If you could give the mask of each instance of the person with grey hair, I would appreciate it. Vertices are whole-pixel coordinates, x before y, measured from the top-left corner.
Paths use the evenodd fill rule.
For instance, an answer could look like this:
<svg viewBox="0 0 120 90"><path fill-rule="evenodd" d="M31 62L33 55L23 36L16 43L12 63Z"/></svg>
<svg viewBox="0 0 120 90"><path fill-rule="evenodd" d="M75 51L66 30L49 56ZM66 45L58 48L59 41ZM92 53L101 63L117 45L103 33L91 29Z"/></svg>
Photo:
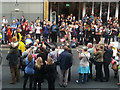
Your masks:
<svg viewBox="0 0 120 90"><path fill-rule="evenodd" d="M69 70L72 65L73 61L72 54L71 55L68 51L68 47L66 46L64 46L64 51L59 55L57 63L60 65L60 82L59 83L60 87L67 87L68 80L68 76Z"/></svg>
<svg viewBox="0 0 120 90"><path fill-rule="evenodd" d="M57 62L58 52L59 51L55 50L55 45L54 47L53 45L52 50L48 55L48 58L52 58L55 64Z"/></svg>
<svg viewBox="0 0 120 90"><path fill-rule="evenodd" d="M94 59L94 51L92 43L89 43L87 44L88 50L87 50L90 54L90 59L89 57L90 63L89 62L90 65L90 73L89 78L92 79L92 65L95 64Z"/></svg>
<svg viewBox="0 0 120 90"><path fill-rule="evenodd" d="M83 50L77 50L78 54L79 54L79 58L80 62L78 73L79 73L79 78L80 79L76 80L76 83L81 84L82 82L82 78L84 77L84 79L83 83L86 83L88 78L88 74L90 74L89 63L90 53L88 52L87 51L88 48L86 46L81 49ZM83 76L83 75L84 75L84 76Z"/></svg>

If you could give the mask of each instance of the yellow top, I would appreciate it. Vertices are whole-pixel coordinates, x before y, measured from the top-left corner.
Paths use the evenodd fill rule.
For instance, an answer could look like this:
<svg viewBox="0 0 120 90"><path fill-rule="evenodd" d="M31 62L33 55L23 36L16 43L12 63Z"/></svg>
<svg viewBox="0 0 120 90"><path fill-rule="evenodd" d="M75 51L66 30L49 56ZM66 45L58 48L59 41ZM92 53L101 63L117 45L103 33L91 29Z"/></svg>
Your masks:
<svg viewBox="0 0 120 90"><path fill-rule="evenodd" d="M19 41L21 41L22 36L20 35L22 34L18 33L19 37ZM15 35L15 36L18 42L17 33L15 33Z"/></svg>
<svg viewBox="0 0 120 90"><path fill-rule="evenodd" d="M21 41L19 41L19 44L18 49L20 49L22 53L25 51L25 44Z"/></svg>

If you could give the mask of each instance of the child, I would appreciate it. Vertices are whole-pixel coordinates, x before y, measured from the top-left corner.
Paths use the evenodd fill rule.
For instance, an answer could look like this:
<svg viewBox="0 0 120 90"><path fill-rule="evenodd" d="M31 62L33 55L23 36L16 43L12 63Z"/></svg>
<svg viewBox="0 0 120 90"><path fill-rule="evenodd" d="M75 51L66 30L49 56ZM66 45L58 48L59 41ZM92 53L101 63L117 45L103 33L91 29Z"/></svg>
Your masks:
<svg viewBox="0 0 120 90"><path fill-rule="evenodd" d="M15 36L17 39L17 41L21 41L22 35L21 37L20 30L21 29L17 29L17 33L16 31Z"/></svg>
<svg viewBox="0 0 120 90"><path fill-rule="evenodd" d="M11 30L10 25L8 25L7 30L7 37L8 43L11 43L12 41L12 28Z"/></svg>

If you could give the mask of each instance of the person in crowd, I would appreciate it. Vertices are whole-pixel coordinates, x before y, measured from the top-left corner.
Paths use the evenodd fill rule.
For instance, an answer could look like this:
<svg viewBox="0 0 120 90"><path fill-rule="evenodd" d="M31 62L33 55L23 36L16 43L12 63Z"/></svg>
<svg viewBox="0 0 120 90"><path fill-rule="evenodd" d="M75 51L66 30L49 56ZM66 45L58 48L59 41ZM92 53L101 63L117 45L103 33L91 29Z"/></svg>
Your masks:
<svg viewBox="0 0 120 90"><path fill-rule="evenodd" d="M22 16L21 20L20 18L20 23L23 30L23 22L24 24L26 20L24 16Z"/></svg>
<svg viewBox="0 0 120 90"><path fill-rule="evenodd" d="M64 51L59 55L57 63L59 63L60 67L60 82L59 83L60 87L67 87L68 81L68 77L69 69L72 65L73 60L72 56L68 51L68 47L66 46L64 46Z"/></svg>
<svg viewBox="0 0 120 90"><path fill-rule="evenodd" d="M20 24L19 19L16 19L17 29Z"/></svg>
<svg viewBox="0 0 120 90"><path fill-rule="evenodd" d="M39 17L37 17L37 19L35 20L36 26L39 22L40 25L40 21L41 22Z"/></svg>
<svg viewBox="0 0 120 90"><path fill-rule="evenodd" d="M21 50L22 54L25 50L25 37L22 37L21 41L19 41L19 44L18 49Z"/></svg>
<svg viewBox="0 0 120 90"><path fill-rule="evenodd" d="M59 51L55 50L55 45L54 47L53 45L52 50L48 55L48 58L52 58L55 64L56 64L58 56L58 52Z"/></svg>
<svg viewBox="0 0 120 90"><path fill-rule="evenodd" d="M38 52L37 58L40 57L42 58L44 66L45 64L46 66L45 60L46 62L46 55L44 51L44 48L41 46L39 47L38 48L39 54Z"/></svg>
<svg viewBox="0 0 120 90"><path fill-rule="evenodd" d="M95 37L96 41L96 45L97 44L101 41L101 30L99 25L97 25L97 29Z"/></svg>
<svg viewBox="0 0 120 90"><path fill-rule="evenodd" d="M21 39L22 37L20 33L20 29L17 29L16 34L15 32L15 36L17 40L17 41L21 41Z"/></svg>
<svg viewBox="0 0 120 90"><path fill-rule="evenodd" d="M71 80L71 67L69 70L68 78L68 82L72 81ZM68 51L71 55L72 54L73 57L72 49L68 46Z"/></svg>
<svg viewBox="0 0 120 90"><path fill-rule="evenodd" d="M11 28L13 32L12 35L13 36L15 36L15 33L17 29L17 25L14 19L12 25L11 23Z"/></svg>
<svg viewBox="0 0 120 90"><path fill-rule="evenodd" d="M7 28L5 23L2 29L2 44L6 43L7 44L6 38Z"/></svg>
<svg viewBox="0 0 120 90"><path fill-rule="evenodd" d="M87 82L88 74L90 74L90 69L89 69L89 58L90 58L90 53L87 52L87 50L88 48L87 47L84 47L82 49L80 52L79 50L76 51L79 53L80 64L78 72L79 73L79 79L78 80L76 80L76 83L81 84L82 83L82 77L84 77L84 79L83 80L85 80L83 81L84 85ZM83 76L84 75L84 76Z"/></svg>
<svg viewBox="0 0 120 90"><path fill-rule="evenodd" d="M107 29L106 27L104 34L105 32L105 38L104 43L110 44L111 37L111 33L112 33L108 24Z"/></svg>
<svg viewBox="0 0 120 90"><path fill-rule="evenodd" d="M41 41L40 36L41 38L41 31L42 27L41 29L39 22L35 28L36 30L36 39L40 39L38 40Z"/></svg>
<svg viewBox="0 0 120 90"><path fill-rule="evenodd" d="M25 69L26 65L25 61L26 63L26 58L28 55L30 48L29 50L29 45L27 45L25 46L25 50L26 51L22 52L21 60L20 63L22 71L24 71L24 77L25 75Z"/></svg>
<svg viewBox="0 0 120 90"><path fill-rule="evenodd" d="M87 23L88 19L88 17L86 13L85 16L84 16L82 21L84 22L82 23Z"/></svg>
<svg viewBox="0 0 120 90"><path fill-rule="evenodd" d="M8 21L4 15L2 18L2 30L5 24L6 26L8 23Z"/></svg>
<svg viewBox="0 0 120 90"><path fill-rule="evenodd" d="M75 38L76 39L77 34L75 26L75 22L72 22L72 28L71 39Z"/></svg>
<svg viewBox="0 0 120 90"><path fill-rule="evenodd" d="M23 90L27 89L26 88L26 85L29 77L30 80L29 85L29 90L32 90L33 77L34 73L34 69L33 69L35 64L33 63L35 63L35 59L33 57L30 52L32 50L30 50L26 59L26 65L25 70L25 74L23 86Z"/></svg>
<svg viewBox="0 0 120 90"><path fill-rule="evenodd" d="M118 23L117 26L117 30L116 37L116 41L120 42L119 41L120 31L120 27Z"/></svg>
<svg viewBox="0 0 120 90"><path fill-rule="evenodd" d="M46 78L48 82L48 90L55 90L55 81L57 77L57 74L56 65L53 60L52 58L48 58L46 64L46 69L47 75L46 73Z"/></svg>
<svg viewBox="0 0 120 90"><path fill-rule="evenodd" d="M33 78L34 82L34 90L37 90L36 85L37 87L37 82L38 84L38 90L41 90L41 84L44 80L46 75L45 68L44 64L43 66L43 61L41 57L37 57L39 58L35 61L34 71L35 69L34 76L34 80Z"/></svg>
<svg viewBox="0 0 120 90"><path fill-rule="evenodd" d="M15 84L16 80L18 83L19 79L19 68L18 70L19 66L19 63L18 65L20 54L18 48L18 43L16 41L16 37L13 37L12 40L10 47L10 50L6 58L9 62L10 69L12 80L11 78L10 84Z"/></svg>
<svg viewBox="0 0 120 90"><path fill-rule="evenodd" d="M26 20L23 24L23 25L25 28L26 34L29 34L29 25L30 27L28 20Z"/></svg>
<svg viewBox="0 0 120 90"><path fill-rule="evenodd" d="M28 34L27 36L26 34L25 45L29 45L30 46L28 47L33 46L34 43L33 40L32 40L30 35Z"/></svg>
<svg viewBox="0 0 120 90"><path fill-rule="evenodd" d="M89 44L87 43L91 41L91 35L90 26L88 25L86 25L85 29L84 27L85 33L85 38L84 36L85 44L85 45Z"/></svg>
<svg viewBox="0 0 120 90"><path fill-rule="evenodd" d="M83 37L84 39L83 35L84 37L83 33L84 35L83 26L79 26L78 35L77 33L78 37L78 43L80 43L80 45L83 45Z"/></svg>
<svg viewBox="0 0 120 90"><path fill-rule="evenodd" d="M49 33L50 27L48 23L46 23L43 27L43 36L45 39L46 41L49 37Z"/></svg>
<svg viewBox="0 0 120 90"><path fill-rule="evenodd" d="M113 42L116 41L116 37L115 39L117 32L117 26L115 25L118 25L114 22L111 28L112 32L111 36L113 37L111 37Z"/></svg>
<svg viewBox="0 0 120 90"><path fill-rule="evenodd" d="M60 39L63 38L64 38L65 34L66 34L65 31L65 23L63 22L59 29Z"/></svg>
<svg viewBox="0 0 120 90"><path fill-rule="evenodd" d="M112 46L110 45L105 44L104 49L105 53L104 51L103 58L103 63L105 76L105 81L108 82L109 80L110 75L109 74L109 65L112 60L113 53Z"/></svg>
<svg viewBox="0 0 120 90"><path fill-rule="evenodd" d="M95 35L96 30L93 24L92 23L90 28L91 34L91 42L93 45L94 41Z"/></svg>
<svg viewBox="0 0 120 90"><path fill-rule="evenodd" d="M57 38L58 26L57 26L55 21L54 21L52 26L51 27L50 33L51 32L52 43L57 42Z"/></svg>
<svg viewBox="0 0 120 90"><path fill-rule="evenodd" d="M12 41L12 28L11 30L10 25L8 25L7 28L7 37L8 43L11 43Z"/></svg>
<svg viewBox="0 0 120 90"><path fill-rule="evenodd" d="M101 80L99 81L103 82L103 73L102 68L103 62L103 58L104 46L100 44L99 45L95 45L94 48L94 52L96 63L95 67L96 71L96 76L95 81Z"/></svg>
<svg viewBox="0 0 120 90"><path fill-rule="evenodd" d="M115 58L116 61L114 61L118 63L117 64L118 68L117 66L118 70L119 71L115 71L114 70L114 74L116 72L116 74L115 78L117 78L117 73L119 78L118 83L115 84L119 86L120 86L120 49L118 48L116 57Z"/></svg>
<svg viewBox="0 0 120 90"><path fill-rule="evenodd" d="M87 52L91 53L90 54L89 62L90 60L89 64L90 70L89 78L92 79L93 77L93 71L92 68L94 63L95 65L94 58L94 51L93 44L92 43L88 43L87 45L88 49Z"/></svg>
<svg viewBox="0 0 120 90"><path fill-rule="evenodd" d="M91 13L90 18L90 19L91 24L94 20L94 13Z"/></svg>
<svg viewBox="0 0 120 90"><path fill-rule="evenodd" d="M45 60L47 60L48 56L49 50L47 50L47 48L45 44L43 42L42 47L43 47L43 51L45 54Z"/></svg>
<svg viewBox="0 0 120 90"><path fill-rule="evenodd" d="M35 26L33 21L31 21L30 29L29 32L30 30L29 34L30 34L32 39L34 39L35 33Z"/></svg>

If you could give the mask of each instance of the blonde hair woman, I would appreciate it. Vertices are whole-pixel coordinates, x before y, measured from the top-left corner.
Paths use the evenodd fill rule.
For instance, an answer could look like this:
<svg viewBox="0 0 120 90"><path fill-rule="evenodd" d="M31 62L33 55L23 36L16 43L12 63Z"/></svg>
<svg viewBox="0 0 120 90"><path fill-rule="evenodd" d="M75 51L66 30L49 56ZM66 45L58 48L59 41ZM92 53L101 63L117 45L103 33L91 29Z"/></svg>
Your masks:
<svg viewBox="0 0 120 90"><path fill-rule="evenodd" d="M43 64L43 61L41 57L38 57L37 62L36 60L35 66L40 69Z"/></svg>
<svg viewBox="0 0 120 90"><path fill-rule="evenodd" d="M43 63L43 59L40 57L38 57L38 59L36 61L34 69L35 70L34 77L34 90L36 90L37 82L38 84L38 90L41 90L41 84L44 80L46 75L46 71L45 66Z"/></svg>
<svg viewBox="0 0 120 90"><path fill-rule="evenodd" d="M29 77L30 80L29 85L30 85L29 88L31 90L32 88L32 84L34 72L34 68L33 70L35 63L34 65L35 60L31 54L29 52L27 59L26 57L26 62L25 73L25 77L23 87L24 90L26 89L26 85Z"/></svg>
<svg viewBox="0 0 120 90"><path fill-rule="evenodd" d="M46 72L47 70L46 78L48 82L48 86L49 90L55 90L55 82L57 75L56 66L52 58L48 58L47 62L46 63Z"/></svg>

